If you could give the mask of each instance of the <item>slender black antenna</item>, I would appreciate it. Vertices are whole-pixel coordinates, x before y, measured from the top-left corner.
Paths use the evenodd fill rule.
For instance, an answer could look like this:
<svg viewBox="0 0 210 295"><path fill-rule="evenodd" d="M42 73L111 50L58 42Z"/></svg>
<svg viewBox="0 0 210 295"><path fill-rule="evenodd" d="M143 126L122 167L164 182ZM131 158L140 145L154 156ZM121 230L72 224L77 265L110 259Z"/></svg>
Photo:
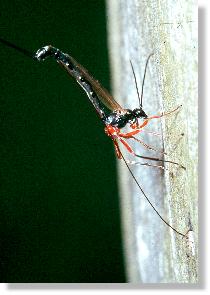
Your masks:
<svg viewBox="0 0 210 295"><path fill-rule="evenodd" d="M155 53L151 53L148 57L145 65L144 74L142 84L141 95L140 102L140 106L142 109L142 104L143 96L144 86L146 74L148 64L150 57Z"/></svg>
<svg viewBox="0 0 210 295"><path fill-rule="evenodd" d="M140 99L139 91L138 88L137 81L134 69L133 65L130 59L130 62L132 69L133 74L135 82L135 84L136 88L139 101L139 105L141 109L142 107L142 99Z"/></svg>
<svg viewBox="0 0 210 295"><path fill-rule="evenodd" d="M154 206L146 195L142 188L138 182L132 171L126 161L124 157L121 152L119 153L121 154L123 161L124 159L125 164L127 167L132 177L136 183L143 195L152 208L164 223L174 231L178 234L184 237L186 237L186 234L184 234L180 232L177 230L166 221L160 214Z"/></svg>
<svg viewBox="0 0 210 295"><path fill-rule="evenodd" d="M29 51L14 44L1 38L0 37L0 42L7 46L16 50L20 52L26 56L31 57L29 58L34 58L34 54Z"/></svg>

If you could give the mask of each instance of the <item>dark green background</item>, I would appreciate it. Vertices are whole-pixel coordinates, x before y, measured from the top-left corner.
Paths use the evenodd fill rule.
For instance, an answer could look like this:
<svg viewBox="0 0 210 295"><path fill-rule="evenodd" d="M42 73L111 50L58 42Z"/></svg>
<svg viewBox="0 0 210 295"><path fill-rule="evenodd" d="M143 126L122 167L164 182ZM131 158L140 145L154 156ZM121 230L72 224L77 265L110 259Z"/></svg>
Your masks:
<svg viewBox="0 0 210 295"><path fill-rule="evenodd" d="M0 44L1 72L0 80L1 120L1 146L0 215L0 282L125 282L121 244L119 209L114 151L111 140L104 134L103 126L85 94L69 76L52 59L40 64ZM109 78L105 6L104 1L71 1L67 0L57 1L4 1L0 0L0 19L1 37L34 52L43 45L51 44L72 55L92 73L109 90Z"/></svg>

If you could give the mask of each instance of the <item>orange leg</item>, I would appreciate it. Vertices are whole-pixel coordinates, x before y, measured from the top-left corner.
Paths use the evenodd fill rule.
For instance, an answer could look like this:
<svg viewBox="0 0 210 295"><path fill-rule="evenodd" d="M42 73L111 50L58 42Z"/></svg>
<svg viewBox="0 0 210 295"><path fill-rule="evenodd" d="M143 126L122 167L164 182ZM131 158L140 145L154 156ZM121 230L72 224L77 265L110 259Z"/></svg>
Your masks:
<svg viewBox="0 0 210 295"><path fill-rule="evenodd" d="M112 125L107 125L105 128L105 132L107 135L113 137L111 138L115 138L119 136L124 138L128 138L132 137L132 136L137 134L142 131L142 128L148 124L148 120L145 120L142 125L138 126L139 127L134 130L130 132L124 133L120 132L120 129L116 127L110 126Z"/></svg>
<svg viewBox="0 0 210 295"><path fill-rule="evenodd" d="M142 124L136 128L134 129L136 130L126 133L118 132L118 135L124 138L128 138L132 137L132 136L137 134L143 130L141 129L147 125L149 121L147 120L146 120L142 123L144 124Z"/></svg>
<svg viewBox="0 0 210 295"><path fill-rule="evenodd" d="M115 150L118 158L121 158L121 154L119 148L119 146L117 142L117 139L123 144L128 151L130 153L134 155L135 155L135 153L131 147L123 138L128 139L133 139L139 142L148 149L157 151L156 149L146 144L142 141L133 136L134 135L139 133L142 129L135 130L131 132L125 133L121 133L119 129L112 126L107 126L105 129L106 134L111 137L114 143Z"/></svg>
<svg viewBox="0 0 210 295"><path fill-rule="evenodd" d="M122 159L121 151L120 150L117 140L113 139L112 138L114 145L115 151L118 159Z"/></svg>
<svg viewBox="0 0 210 295"><path fill-rule="evenodd" d="M146 126L148 123L149 122L147 118L139 127L138 125L138 129L140 129Z"/></svg>
<svg viewBox="0 0 210 295"><path fill-rule="evenodd" d="M120 141L125 147L128 151L129 152L135 156L135 153L128 143L123 139L120 137L117 138L120 140Z"/></svg>
<svg viewBox="0 0 210 295"><path fill-rule="evenodd" d="M182 105L179 106L172 110L168 112L160 114L161 115L155 115L147 118L147 120L149 120L157 118L161 118L161 117L169 115L174 112L178 110Z"/></svg>
<svg viewBox="0 0 210 295"><path fill-rule="evenodd" d="M134 135L139 134L137 133L141 132L141 129L139 129L126 133L119 132L118 135L119 136L125 138L130 138Z"/></svg>
<svg viewBox="0 0 210 295"><path fill-rule="evenodd" d="M112 138L114 145L115 151L118 159L121 159L122 157L118 142L117 141L117 140L112 137ZM134 155L135 157L135 154L133 150L130 146L126 141L119 137L118 140L119 138L119 140L125 147L128 151L130 153Z"/></svg>
<svg viewBox="0 0 210 295"><path fill-rule="evenodd" d="M131 132L125 133L123 133L119 132L118 135L120 137L129 139L133 139L137 141L142 144L142 145L148 149L156 151L160 153L164 153L165 154L164 152L160 151L153 147L144 143L144 142L139 139L138 139L132 135L135 135L142 131L142 128L141 130L137 129L139 130L135 130ZM123 144L125 145L124 142ZM118 139L120 139L119 137Z"/></svg>
<svg viewBox="0 0 210 295"><path fill-rule="evenodd" d="M135 124L131 125L131 129L132 128L135 130L127 133L123 133L119 132L118 135L124 138L132 138L134 134L135 135L142 131L144 126L145 127L148 124L150 120L163 117L164 116L170 115L172 113L178 110L181 106L181 105L177 107L171 111L157 115L151 116L146 119L145 120L140 126L139 126Z"/></svg>

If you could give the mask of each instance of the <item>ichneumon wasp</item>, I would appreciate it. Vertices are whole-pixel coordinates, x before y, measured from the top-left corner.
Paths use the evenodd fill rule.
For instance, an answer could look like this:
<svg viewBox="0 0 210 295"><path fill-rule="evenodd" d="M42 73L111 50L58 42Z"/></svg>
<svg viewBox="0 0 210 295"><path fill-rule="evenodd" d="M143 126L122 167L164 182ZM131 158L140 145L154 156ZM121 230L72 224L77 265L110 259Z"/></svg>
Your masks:
<svg viewBox="0 0 210 295"><path fill-rule="evenodd" d="M166 221L150 201L130 168L129 164L137 164L158 167L164 169L164 167L160 165L154 165L147 163L141 163L134 161L130 161L126 160L120 149L119 144L120 143L125 147L127 151L135 157L147 160L171 163L179 166L184 169L186 168L177 163L172 161L138 155L135 152L126 140L128 139L132 139L138 142L148 149L157 151L156 149L146 144L135 136L143 131L145 126L152 120L161 118L177 111L182 106L179 106L168 112L157 115L148 116L143 109L143 93L147 67L149 60L153 54L150 54L146 61L141 91L141 95L139 95L136 78L133 66L131 62L131 66L135 81L136 88L139 100L139 107L133 110L125 109L117 103L115 99L109 93L106 89L102 87L100 83L91 76L85 68L81 65L71 56L50 45L40 48L35 54L35 55L28 51L0 38L0 41L4 44L15 49L32 58L38 61L43 61L48 57L54 58L58 63L61 66L67 71L69 75L75 79L76 81L86 93L90 101L94 107L101 120L105 126L105 133L112 139L118 159L123 159L130 173L141 192L155 212L165 224L178 234L185 238L189 231L185 234L183 234ZM123 132L120 130L127 126L132 129L128 132Z"/></svg>

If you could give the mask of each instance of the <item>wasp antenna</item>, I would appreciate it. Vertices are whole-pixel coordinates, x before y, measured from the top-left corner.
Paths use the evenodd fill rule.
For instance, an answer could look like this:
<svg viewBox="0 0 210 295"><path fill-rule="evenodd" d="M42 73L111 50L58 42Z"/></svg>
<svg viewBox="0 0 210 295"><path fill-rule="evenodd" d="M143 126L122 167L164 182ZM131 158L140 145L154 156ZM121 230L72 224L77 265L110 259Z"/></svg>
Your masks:
<svg viewBox="0 0 210 295"><path fill-rule="evenodd" d="M130 59L130 62L133 74L135 82L135 84L136 88L139 101L140 108L142 108L142 100L140 98L139 92L138 88L137 81L134 69L133 65Z"/></svg>
<svg viewBox="0 0 210 295"><path fill-rule="evenodd" d="M144 72L144 74L142 84L141 94L140 101L140 107L142 108L143 93L144 89L145 80L147 68L149 60L152 55L154 55L154 53L151 53L148 57L146 61Z"/></svg>
<svg viewBox="0 0 210 295"><path fill-rule="evenodd" d="M31 57L29 58L34 58L33 55L34 54L29 51L14 44L8 41L1 38L0 37L0 42L8 47L12 48L20 52L26 56Z"/></svg>

